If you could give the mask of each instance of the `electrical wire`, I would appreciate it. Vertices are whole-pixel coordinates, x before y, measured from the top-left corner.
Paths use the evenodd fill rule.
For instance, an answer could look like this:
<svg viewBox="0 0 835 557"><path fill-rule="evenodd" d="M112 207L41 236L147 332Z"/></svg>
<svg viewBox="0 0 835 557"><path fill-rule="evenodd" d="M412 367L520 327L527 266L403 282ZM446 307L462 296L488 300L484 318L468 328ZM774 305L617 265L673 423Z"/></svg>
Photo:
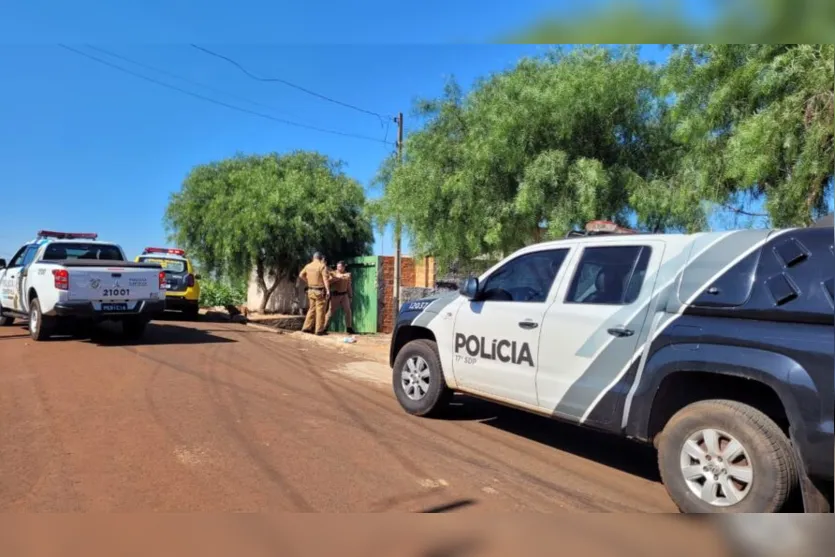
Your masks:
<svg viewBox="0 0 835 557"><path fill-rule="evenodd" d="M90 54L63 44L58 44L64 49L112 68L122 72L144 80L179 92L198 99L220 106L287 125L319 132L391 145L391 143L374 137L328 129L279 118L260 112L241 107L166 83L133 71Z"/></svg>
<svg viewBox="0 0 835 557"><path fill-rule="evenodd" d="M246 69L243 65L231 58L195 44L190 44L190 46L209 55L223 60L238 68L242 73L255 80L263 82L278 82L298 90L326 101L370 115L378 117L382 122L391 118L380 113L353 105L316 92L283 79L279 78L268 78L259 76Z"/></svg>
<svg viewBox="0 0 835 557"><path fill-rule="evenodd" d="M90 44L84 44L85 48L97 51L108 56L130 63L143 68L163 74L206 89L231 98L257 106L271 110L278 110L276 107L246 98L205 84L200 82L180 75L145 63L137 61L127 57Z"/></svg>

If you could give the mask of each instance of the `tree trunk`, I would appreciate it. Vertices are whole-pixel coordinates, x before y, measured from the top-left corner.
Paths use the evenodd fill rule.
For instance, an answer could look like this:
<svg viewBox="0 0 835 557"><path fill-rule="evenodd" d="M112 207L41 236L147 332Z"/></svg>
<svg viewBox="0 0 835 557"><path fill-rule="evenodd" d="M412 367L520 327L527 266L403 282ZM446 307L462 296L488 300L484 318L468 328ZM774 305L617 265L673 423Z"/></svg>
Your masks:
<svg viewBox="0 0 835 557"><path fill-rule="evenodd" d="M263 295L259 307L259 313L265 314L268 303L279 283L279 278L276 276L272 285L268 287L266 283L266 269L262 260L258 260L256 263L256 276L259 289Z"/></svg>

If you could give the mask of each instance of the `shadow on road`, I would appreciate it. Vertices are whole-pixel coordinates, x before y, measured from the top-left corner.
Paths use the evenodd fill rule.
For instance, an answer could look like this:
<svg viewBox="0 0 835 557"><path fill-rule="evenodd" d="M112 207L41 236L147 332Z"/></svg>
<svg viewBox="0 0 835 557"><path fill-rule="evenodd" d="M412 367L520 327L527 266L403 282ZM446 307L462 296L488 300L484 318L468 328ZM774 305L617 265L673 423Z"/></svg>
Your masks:
<svg viewBox="0 0 835 557"><path fill-rule="evenodd" d="M631 441L608 434L577 426L463 395L456 395L445 420L463 420L478 421L488 426L529 439L538 443L588 459L652 481L661 482L657 464L657 453L653 447Z"/></svg>
<svg viewBox="0 0 835 557"><path fill-rule="evenodd" d="M211 344L220 343L234 343L236 340L215 335L211 332L197 328L155 321L149 324L142 338L134 340L124 337L120 323L105 322L90 326L74 328L69 328L64 331L58 331L49 341L71 341L93 343L104 346L135 346Z"/></svg>

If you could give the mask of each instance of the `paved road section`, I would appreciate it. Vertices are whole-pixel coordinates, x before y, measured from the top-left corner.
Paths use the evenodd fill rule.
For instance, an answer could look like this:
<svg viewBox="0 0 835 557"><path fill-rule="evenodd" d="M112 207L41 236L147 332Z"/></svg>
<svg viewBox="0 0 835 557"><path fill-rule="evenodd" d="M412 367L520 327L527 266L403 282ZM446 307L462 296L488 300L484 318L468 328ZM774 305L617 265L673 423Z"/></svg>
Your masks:
<svg viewBox="0 0 835 557"><path fill-rule="evenodd" d="M390 372L379 363L357 361L353 356L303 340L230 323L161 321L153 323L142 343L125 345L115 329L99 328L91 338L70 338L34 343L21 325L0 328L0 511L282 511L339 512L423 511L469 513L480 510L563 512L675 512L658 478L652 450L485 402L459 397L449 420L415 419L402 412L384 381Z"/></svg>

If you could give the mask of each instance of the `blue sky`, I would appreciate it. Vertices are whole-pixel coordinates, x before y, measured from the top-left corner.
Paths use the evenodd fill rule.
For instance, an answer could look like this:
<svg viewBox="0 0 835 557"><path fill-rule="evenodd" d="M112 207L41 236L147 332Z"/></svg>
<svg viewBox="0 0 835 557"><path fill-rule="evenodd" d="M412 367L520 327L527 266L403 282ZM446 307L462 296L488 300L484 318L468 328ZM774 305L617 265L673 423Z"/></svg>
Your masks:
<svg viewBox="0 0 835 557"><path fill-rule="evenodd" d="M545 47L527 45L427 44L448 41L476 43L534 21L544 12L572 10L566 3L535 0L508 4L496 13L475 0L444 2L429 0L415 6L374 0L357 3L320 2L321 10L301 9L302 3L240 1L232 11L228 2L205 1L199 7L151 0L98 3L35 0L4 9L0 25L0 122L0 212L0 256L7 257L40 228L96 232L104 239L121 243L131 257L145 246L167 244L161 218L171 192L176 191L192 166L235 154L314 149L346 162L348 173L367 186L392 146L292 127L212 104L117 71L58 47L59 41L147 76L236 106L311 125L388 140L396 137L393 123L387 131L378 118L333 105L282 85L253 81L228 64L187 46L193 41L234 58L258 74L280 77L321 93L384 114L406 113L406 132L416 124L408 115L415 97L438 95L449 74L467 88L477 77L512 66L521 56L539 54ZM210 90L87 49L86 42L117 54L206 85ZM391 234L377 238L375 252L392 254ZM645 47L644 54L654 60L663 55L657 47Z"/></svg>

